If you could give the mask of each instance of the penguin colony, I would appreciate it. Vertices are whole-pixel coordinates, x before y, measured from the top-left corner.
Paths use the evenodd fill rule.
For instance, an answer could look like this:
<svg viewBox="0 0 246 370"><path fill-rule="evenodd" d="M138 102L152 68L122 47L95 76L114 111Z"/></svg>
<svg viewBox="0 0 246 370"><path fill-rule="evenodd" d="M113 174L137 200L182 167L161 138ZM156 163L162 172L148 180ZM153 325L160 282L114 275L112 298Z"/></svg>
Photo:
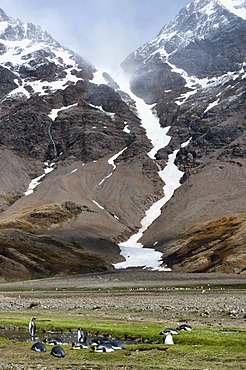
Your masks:
<svg viewBox="0 0 246 370"><path fill-rule="evenodd" d="M116 350L122 350L126 348L122 343L115 340L111 338L104 336L98 336L93 338L87 343L87 332L81 328L78 328L77 337L77 342L71 342L72 349L85 349L90 348L94 352L113 352ZM45 338L42 342L36 341L31 347L31 349L37 352L47 352L46 345L52 345L51 349L50 354L58 358L65 358L65 349L60 345L65 344L69 344L63 342L61 338L57 337L52 337L50 338ZM173 328L167 328L160 332L159 335L164 335L163 344L167 345L174 344L173 335L178 335L180 331L191 331L192 327L187 324L182 324L175 329ZM31 340L35 342L36 332L36 318L32 318L29 324L29 332L31 336Z"/></svg>

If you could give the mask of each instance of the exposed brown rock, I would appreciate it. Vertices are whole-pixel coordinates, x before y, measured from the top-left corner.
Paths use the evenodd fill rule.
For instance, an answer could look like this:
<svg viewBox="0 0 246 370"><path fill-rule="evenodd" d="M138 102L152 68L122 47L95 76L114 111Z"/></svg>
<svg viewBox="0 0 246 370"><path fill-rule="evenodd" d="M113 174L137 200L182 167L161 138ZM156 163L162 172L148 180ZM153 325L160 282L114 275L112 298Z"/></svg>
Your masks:
<svg viewBox="0 0 246 370"><path fill-rule="evenodd" d="M212 220L202 224L198 224L189 229L184 231L175 242L176 243L175 252L166 255L164 259L164 263L168 262L174 271L199 272L235 273L240 273L245 270L246 258L245 246L246 240L246 214L241 214L237 215L226 216L216 220Z"/></svg>

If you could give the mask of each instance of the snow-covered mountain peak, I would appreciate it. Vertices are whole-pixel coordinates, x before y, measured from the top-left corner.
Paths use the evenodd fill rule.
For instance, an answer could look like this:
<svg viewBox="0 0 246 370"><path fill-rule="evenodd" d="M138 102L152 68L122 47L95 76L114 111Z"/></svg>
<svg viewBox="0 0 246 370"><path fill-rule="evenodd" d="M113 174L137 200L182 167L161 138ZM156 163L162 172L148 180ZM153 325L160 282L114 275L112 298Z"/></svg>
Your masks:
<svg viewBox="0 0 246 370"><path fill-rule="evenodd" d="M122 68L131 76L131 86L134 92L150 103L154 103L160 97L165 96L166 92L177 91L178 96L182 96L182 100L176 100L176 104L181 104L192 95L196 93L199 85L199 91L210 86L214 78L221 87L225 80L231 79L233 73L240 79L245 79L245 21L242 14L245 9L245 0L193 0L179 11L174 20L164 26L155 39L139 47L134 53L130 54L122 64ZM149 85L145 91L142 87L146 80L154 86L151 95ZM183 87L187 88L188 92L179 94ZM159 88L161 77L163 81L162 89ZM241 16L235 15L240 11ZM178 80L174 84L174 78Z"/></svg>
<svg viewBox="0 0 246 370"><path fill-rule="evenodd" d="M193 8L192 9L192 10L201 11L206 13L210 15L216 10L216 6L221 6L233 14L244 19L246 19L246 1L244 0L194 0L190 3L186 5L187 9Z"/></svg>
<svg viewBox="0 0 246 370"><path fill-rule="evenodd" d="M232 13L244 19L246 19L246 1L244 0L220 0L221 5L227 9Z"/></svg>
<svg viewBox="0 0 246 370"><path fill-rule="evenodd" d="M183 50L188 47L194 48L196 44L208 40L220 38L220 35L244 27L244 22L246 10L246 0L194 0L182 8L176 17L162 28L159 33L154 39L138 48L134 53L130 54L122 64L124 69L124 65L131 64L132 71L135 71L134 62L138 64L141 60L144 65L147 63L157 59L164 63L175 59L179 60L178 55Z"/></svg>
<svg viewBox="0 0 246 370"><path fill-rule="evenodd" d="M15 95L15 94L30 96L30 91L40 94L44 94L51 90L64 89L68 83L75 83L80 79L87 77L92 78L92 72L95 68L89 64L76 54L63 46L51 37L51 35L40 27L31 23L24 23L17 19L12 18L6 15L7 14L0 8L0 66L14 74L13 78L16 88L10 92Z"/></svg>
<svg viewBox="0 0 246 370"><path fill-rule="evenodd" d="M33 42L40 42L42 41L48 43L55 44L59 47L59 43L54 40L49 33L45 31L39 26L29 23L26 24L17 19L7 16L5 12L0 8L0 39L4 41L20 41L26 39L30 40Z"/></svg>
<svg viewBox="0 0 246 370"><path fill-rule="evenodd" d="M245 0L195 0L183 7L173 21L163 27L156 39L157 43L161 40L169 41L172 40L175 44L175 46L185 46L190 42L197 39L203 39L215 32L222 27L227 25L237 16L245 19L246 11Z"/></svg>
<svg viewBox="0 0 246 370"><path fill-rule="evenodd" d="M10 19L3 10L3 9L0 8L0 22L5 21L9 21Z"/></svg>

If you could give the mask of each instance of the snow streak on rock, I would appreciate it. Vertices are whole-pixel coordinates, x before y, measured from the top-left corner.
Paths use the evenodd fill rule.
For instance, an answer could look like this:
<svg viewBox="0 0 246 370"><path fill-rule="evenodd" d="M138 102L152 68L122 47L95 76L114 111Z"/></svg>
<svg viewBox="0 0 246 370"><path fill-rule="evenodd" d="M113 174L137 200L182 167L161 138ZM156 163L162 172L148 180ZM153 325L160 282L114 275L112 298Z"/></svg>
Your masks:
<svg viewBox="0 0 246 370"><path fill-rule="evenodd" d="M112 171L100 181L99 186L103 184L109 177L111 177L117 166L115 163L115 161L127 148L127 147L125 148L110 158L109 157L108 164L111 165L113 167ZM99 203L94 200L93 199L94 204L96 204L99 208L104 209L104 207L99 204ZM117 216L113 216L117 219L119 218Z"/></svg>
<svg viewBox="0 0 246 370"><path fill-rule="evenodd" d="M108 160L108 162L113 168L113 170L105 177L100 181L99 185L102 185L105 181L107 179L112 176L113 173L116 168L115 160L128 148L125 148L113 156Z"/></svg>
<svg viewBox="0 0 246 370"><path fill-rule="evenodd" d="M40 182L46 175L47 174L54 170L55 163L48 164L50 163L46 162L44 163L45 167L44 170L44 174L37 177L33 179L30 183L26 192L25 193L26 196L32 194L35 188L39 185L40 185Z"/></svg>
<svg viewBox="0 0 246 370"><path fill-rule="evenodd" d="M180 180L184 172L179 171L174 163L178 149L171 154L169 156L168 163L164 169L158 173L165 183L163 190L165 195L158 201L153 204L146 212L145 216L141 222L142 226L138 232L130 237L127 241L120 244L119 245L121 249L121 255L125 257L126 261L115 265L116 268L123 268L140 266L157 270L169 271L170 269L164 267L160 267L162 261L161 260L162 253L158 252L153 249L143 248L142 244L137 241L142 237L144 232L154 221L161 213L161 209L164 205L172 196L174 192L180 185ZM141 252L139 248L142 248Z"/></svg>

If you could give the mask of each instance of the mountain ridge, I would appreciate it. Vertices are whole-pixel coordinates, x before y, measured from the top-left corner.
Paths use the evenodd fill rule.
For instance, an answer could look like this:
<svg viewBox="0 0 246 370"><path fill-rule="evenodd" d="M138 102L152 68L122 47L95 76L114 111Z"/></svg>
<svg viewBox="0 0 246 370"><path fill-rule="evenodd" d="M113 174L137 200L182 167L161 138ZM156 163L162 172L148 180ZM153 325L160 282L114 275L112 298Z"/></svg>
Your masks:
<svg viewBox="0 0 246 370"><path fill-rule="evenodd" d="M177 35L162 43L163 28L155 39L129 56L121 65L131 77L131 88L135 95L154 105L161 126L169 128L170 141L151 158L147 155L153 147L142 125L133 99L105 72L99 84L95 78L98 72L96 68L40 31L30 26L34 35L46 35L48 43L39 40L33 44L25 38L24 25L11 19L12 31L6 35L14 40L4 40L6 24L0 30L0 65L3 82L1 89L0 136L1 165L0 198L1 213L0 218L1 276L16 278L20 276L43 276L113 270L113 265L124 260L120 253L119 243L124 241L140 229L143 217L151 205L163 197L163 182L157 172L167 165L168 155L177 151L175 164L183 173L182 184L162 209L161 215L146 230L140 240L143 245L161 252L164 264L174 270L194 272L202 271L234 273L245 273L245 255L242 244L245 237L244 215L245 205L243 186L245 178L245 53L245 21L222 7L220 1L206 1L216 7L217 18L227 15L228 24L220 25L223 32L208 33L208 38L189 42L174 52L170 48L179 45ZM191 6L201 6L202 1L194 1L181 11L172 25L181 17L190 26ZM200 242L194 236L207 225L209 230L220 229L229 235L224 240L219 232L214 232L212 240L201 233ZM0 10L0 19L4 22L9 19L4 12ZM38 185L28 192L30 184L35 180ZM219 252L226 240L225 253ZM241 224L235 230L234 223ZM25 48L20 46L25 39Z"/></svg>

